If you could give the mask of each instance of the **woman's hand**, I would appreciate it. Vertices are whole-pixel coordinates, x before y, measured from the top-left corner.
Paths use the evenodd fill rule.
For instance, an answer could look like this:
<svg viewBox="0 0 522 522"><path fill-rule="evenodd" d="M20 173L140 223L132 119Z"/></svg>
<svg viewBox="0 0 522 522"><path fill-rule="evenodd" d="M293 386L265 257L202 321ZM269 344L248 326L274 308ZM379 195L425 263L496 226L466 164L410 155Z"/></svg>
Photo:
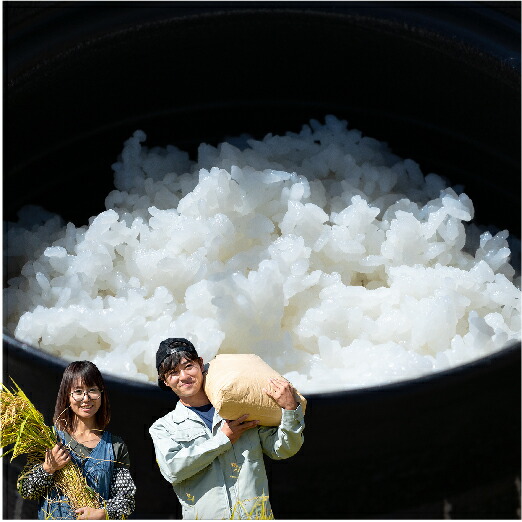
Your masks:
<svg viewBox="0 0 522 522"><path fill-rule="evenodd" d="M257 426L259 421L255 420L250 421L246 422L245 420L248 416L248 413L235 420L225 420L221 429L230 440L233 445L245 431L254 427Z"/></svg>
<svg viewBox="0 0 522 522"><path fill-rule="evenodd" d="M275 401L281 408L289 410L294 410L297 408L298 404L295 397L295 390L289 382L283 379L269 378L269 388L263 388L264 392L275 400Z"/></svg>
<svg viewBox="0 0 522 522"><path fill-rule="evenodd" d="M52 474L56 471L64 467L70 460L70 454L64 446L60 444L57 444L51 449L46 450L45 455L44 462L42 466L47 473Z"/></svg>
<svg viewBox="0 0 522 522"><path fill-rule="evenodd" d="M77 515L77 519L92 520L103 520L107 518L105 509L97 509L89 507L82 507L75 510L75 512Z"/></svg>

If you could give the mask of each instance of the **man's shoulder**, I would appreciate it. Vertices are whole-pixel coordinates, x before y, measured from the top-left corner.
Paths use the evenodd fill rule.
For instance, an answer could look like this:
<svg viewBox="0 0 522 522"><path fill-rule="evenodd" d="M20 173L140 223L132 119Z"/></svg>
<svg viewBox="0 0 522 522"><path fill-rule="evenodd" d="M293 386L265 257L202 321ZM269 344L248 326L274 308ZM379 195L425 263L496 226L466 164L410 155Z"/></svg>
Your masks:
<svg viewBox="0 0 522 522"><path fill-rule="evenodd" d="M178 401L175 408L162 417L156 420L151 426L149 430L151 432L165 427L174 425L178 424L186 419L189 411L185 406Z"/></svg>

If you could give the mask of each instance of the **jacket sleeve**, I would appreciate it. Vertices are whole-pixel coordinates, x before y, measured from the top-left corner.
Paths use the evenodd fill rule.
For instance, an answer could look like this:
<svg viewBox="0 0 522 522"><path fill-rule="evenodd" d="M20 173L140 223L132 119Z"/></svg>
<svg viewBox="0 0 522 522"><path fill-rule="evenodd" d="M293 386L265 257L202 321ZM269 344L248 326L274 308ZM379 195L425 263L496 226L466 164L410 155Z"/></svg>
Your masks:
<svg viewBox="0 0 522 522"><path fill-rule="evenodd" d="M110 490L110 498L106 501L105 506L109 519L120 519L127 518L134 511L135 505L134 497L136 489L133 479L128 468L124 466L119 466L114 468Z"/></svg>
<svg viewBox="0 0 522 522"><path fill-rule="evenodd" d="M21 497L25 499L37 500L44 496L46 492L54 483L53 475L48 473L43 469L42 464L38 464L31 469L22 471L17 480L17 488Z"/></svg>
<svg viewBox="0 0 522 522"><path fill-rule="evenodd" d="M190 444L184 445L176 441L175 436L160 420L153 424L149 430L154 445L157 463L164 478L172 484L177 484L189 478L209 465L219 455L231 448L231 443L227 436L220 430L208 440L194 441Z"/></svg>
<svg viewBox="0 0 522 522"><path fill-rule="evenodd" d="M282 410L282 419L279 427L267 427L259 428L259 434L263 451L268 456L273 459L278 460L288 458L297 453L301 447L304 441L304 437L303 433L305 425L304 420L304 415L300 403L295 410Z"/></svg>

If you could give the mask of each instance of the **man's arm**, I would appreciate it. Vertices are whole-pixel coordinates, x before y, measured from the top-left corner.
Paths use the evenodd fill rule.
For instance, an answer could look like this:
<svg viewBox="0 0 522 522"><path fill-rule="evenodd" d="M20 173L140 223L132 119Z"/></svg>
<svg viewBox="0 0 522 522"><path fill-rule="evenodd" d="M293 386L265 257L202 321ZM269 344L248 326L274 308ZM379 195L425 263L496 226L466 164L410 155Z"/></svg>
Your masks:
<svg viewBox="0 0 522 522"><path fill-rule="evenodd" d="M304 421L304 414L301 406L297 401L295 391L289 382L285 380L271 379L267 387L264 391L275 400L282 409L282 419L279 427L268 427L259 429L259 434L263 450L270 458L278 460L287 458L293 456L301 447L304 441L303 431L305 426Z"/></svg>
<svg viewBox="0 0 522 522"><path fill-rule="evenodd" d="M174 484L184 481L209 465L219 455L223 453L232 446L228 437L221 430L209 439L198 441L193 441L189 446L185 446L176 441L172 433L161 423L156 422L150 427L149 432L152 438L156 455L156 459L162 474L167 481Z"/></svg>
<svg viewBox="0 0 522 522"><path fill-rule="evenodd" d="M194 440L191 445L185 446L176 441L172 433L160 422L154 423L149 430L154 444L157 462L165 479L171 483L175 484L187 479L206 467L219 455L230 449L232 444L247 430L257 425L257 421L243 422L248 415L244 415L236 420L224 422L222 428L213 436L209 439Z"/></svg>

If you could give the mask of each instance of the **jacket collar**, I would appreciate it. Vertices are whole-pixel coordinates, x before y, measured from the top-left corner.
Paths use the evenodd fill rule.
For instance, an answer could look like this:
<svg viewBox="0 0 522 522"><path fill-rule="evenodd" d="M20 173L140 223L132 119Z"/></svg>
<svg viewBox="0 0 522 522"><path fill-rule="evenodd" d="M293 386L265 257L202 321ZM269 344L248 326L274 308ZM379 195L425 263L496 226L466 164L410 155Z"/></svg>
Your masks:
<svg viewBox="0 0 522 522"><path fill-rule="evenodd" d="M204 422L199 415L184 405L178 400L177 404L175 408L171 413L170 417L172 421L178 424L183 422L188 419L195 421L202 424L206 426ZM219 414L215 410L213 425L217 425L222 419Z"/></svg>
<svg viewBox="0 0 522 522"><path fill-rule="evenodd" d="M194 412L184 405L178 400L177 404L175 408L171 414L171 419L173 422L180 423L190 418L190 419L195 420L199 420L199 416Z"/></svg>

